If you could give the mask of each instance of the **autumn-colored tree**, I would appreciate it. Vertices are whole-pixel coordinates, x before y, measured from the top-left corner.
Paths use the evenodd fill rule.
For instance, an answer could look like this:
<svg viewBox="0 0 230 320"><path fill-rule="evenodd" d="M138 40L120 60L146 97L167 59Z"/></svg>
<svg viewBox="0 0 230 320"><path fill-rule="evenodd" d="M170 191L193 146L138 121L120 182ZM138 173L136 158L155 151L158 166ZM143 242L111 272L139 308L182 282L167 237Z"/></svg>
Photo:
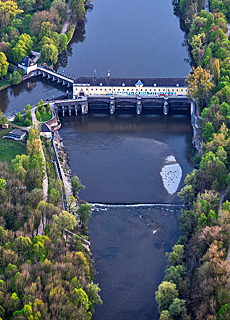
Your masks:
<svg viewBox="0 0 230 320"><path fill-rule="evenodd" d="M0 1L0 24L2 27L6 27L12 24L17 15L18 15L21 13L23 13L23 10L19 9L17 3L13 1L9 0L4 2Z"/></svg>
<svg viewBox="0 0 230 320"><path fill-rule="evenodd" d="M188 97L194 99L196 103L202 102L207 96L207 95L211 90L214 86L212 82L211 83L212 76L211 76L209 71L204 69L200 66L196 68L192 67L192 69L190 73L186 79L186 81L188 85Z"/></svg>
<svg viewBox="0 0 230 320"><path fill-rule="evenodd" d="M213 73L214 77L214 81L217 86L218 84L218 83L220 76L220 66L219 59L215 59L215 60L212 66Z"/></svg>

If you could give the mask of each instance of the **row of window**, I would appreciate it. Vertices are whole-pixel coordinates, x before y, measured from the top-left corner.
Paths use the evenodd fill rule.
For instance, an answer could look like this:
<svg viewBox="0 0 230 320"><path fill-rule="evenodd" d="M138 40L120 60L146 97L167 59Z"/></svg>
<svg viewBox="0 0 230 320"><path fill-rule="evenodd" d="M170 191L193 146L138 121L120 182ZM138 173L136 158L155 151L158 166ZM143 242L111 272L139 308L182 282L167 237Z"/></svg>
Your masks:
<svg viewBox="0 0 230 320"><path fill-rule="evenodd" d="M129 91L129 89L121 89L117 88L119 89L113 89L113 91ZM157 91L161 92L159 91L167 91L164 89L154 89L153 91L155 92ZM135 92L143 91L142 89L138 90L140 89L133 90L135 89L131 89L130 91L137 91ZM147 89L143 90L146 92L150 92L152 91L150 88L149 90ZM95 88L91 88L91 91L95 90L96 91L99 89ZM169 92L172 91L173 93L174 89L170 89L166 90ZM104 91L111 91L111 89L106 90L108 89L104 88ZM180 89L181 92L185 91L183 90L187 91L187 89ZM86 88L86 91L88 91L88 88ZM174 90L177 91L179 91L179 89ZM101 92L103 89L100 89Z"/></svg>

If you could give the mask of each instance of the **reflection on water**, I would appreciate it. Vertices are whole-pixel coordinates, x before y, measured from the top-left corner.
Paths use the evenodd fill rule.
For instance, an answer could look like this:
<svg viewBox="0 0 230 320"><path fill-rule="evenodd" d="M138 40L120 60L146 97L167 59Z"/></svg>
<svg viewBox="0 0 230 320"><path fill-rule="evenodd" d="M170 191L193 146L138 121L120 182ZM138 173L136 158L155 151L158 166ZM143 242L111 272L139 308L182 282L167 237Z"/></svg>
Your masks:
<svg viewBox="0 0 230 320"><path fill-rule="evenodd" d="M133 0L131 4L122 0L95 0L93 11L87 14L87 22L79 25L76 30L73 38L68 47L68 49L59 55L59 63L54 67L60 71L65 68L65 72L73 73L75 77L82 76L106 76L110 69L112 77L186 77L189 71L189 66L184 60L187 55L187 48L183 47L184 36L179 27L179 23L177 19L173 14L173 8L170 0L148 0L144 3L138 0Z"/></svg>
<svg viewBox="0 0 230 320"><path fill-rule="evenodd" d="M52 80L42 79L39 77L37 78L32 78L31 80L25 81L16 86L13 86L1 91L0 92L0 109L4 112L9 112L15 110L18 112L23 110L27 104L34 105L42 99L44 100L59 96L60 95L67 90L66 86L52 82Z"/></svg>

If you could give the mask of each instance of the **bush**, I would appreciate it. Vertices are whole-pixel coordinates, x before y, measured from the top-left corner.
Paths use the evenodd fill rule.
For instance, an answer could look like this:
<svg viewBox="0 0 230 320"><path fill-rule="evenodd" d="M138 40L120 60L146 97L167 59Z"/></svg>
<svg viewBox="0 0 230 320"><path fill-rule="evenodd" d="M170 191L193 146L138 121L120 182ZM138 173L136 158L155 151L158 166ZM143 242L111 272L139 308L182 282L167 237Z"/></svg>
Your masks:
<svg viewBox="0 0 230 320"><path fill-rule="evenodd" d="M14 71L12 77L12 81L10 82L14 85L15 85L19 84L22 80L22 77L19 73L18 71Z"/></svg>
<svg viewBox="0 0 230 320"><path fill-rule="evenodd" d="M19 68L18 70L17 70L20 75L23 76L25 75L25 73L24 69Z"/></svg>
<svg viewBox="0 0 230 320"><path fill-rule="evenodd" d="M25 124L28 128L28 126L31 126L31 120L27 119L25 120Z"/></svg>

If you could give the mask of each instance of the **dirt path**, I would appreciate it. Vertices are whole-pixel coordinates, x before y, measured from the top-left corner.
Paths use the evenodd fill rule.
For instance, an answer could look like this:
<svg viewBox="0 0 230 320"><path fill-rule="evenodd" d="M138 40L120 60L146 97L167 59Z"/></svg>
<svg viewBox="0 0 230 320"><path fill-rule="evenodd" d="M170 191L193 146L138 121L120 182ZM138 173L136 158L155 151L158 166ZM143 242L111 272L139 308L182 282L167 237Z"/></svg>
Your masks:
<svg viewBox="0 0 230 320"><path fill-rule="evenodd" d="M69 7L69 3L67 3L66 19L65 19L61 33L61 34L66 33L68 27L70 22L70 19L71 11Z"/></svg>

